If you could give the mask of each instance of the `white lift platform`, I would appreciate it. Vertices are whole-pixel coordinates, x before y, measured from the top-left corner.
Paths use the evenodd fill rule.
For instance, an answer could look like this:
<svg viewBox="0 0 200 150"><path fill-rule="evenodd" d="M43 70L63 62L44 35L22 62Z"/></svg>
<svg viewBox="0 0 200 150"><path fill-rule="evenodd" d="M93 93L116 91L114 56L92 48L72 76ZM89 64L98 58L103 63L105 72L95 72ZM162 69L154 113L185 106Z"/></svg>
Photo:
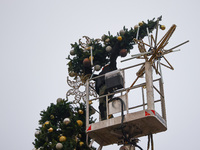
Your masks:
<svg viewBox="0 0 200 150"><path fill-rule="evenodd" d="M87 99L86 103L87 107L86 114L86 131L88 136L100 145L99 150L104 146L114 144L124 144L124 132L129 138L136 138L165 131L167 130L166 115L164 94L163 85L161 78L153 80L152 69L150 62L146 62L142 64L145 65L145 82L140 84L129 87L128 88L124 87L115 91L114 92L114 98L116 94L122 99L125 105L123 108L124 120L122 120L121 110L121 105L120 101L114 101L109 103L109 98L108 100L109 95L113 95L112 93L95 98L89 98L89 85L92 79L87 80L86 85L86 95ZM108 118L105 120L98 119L101 121L89 124L89 102L97 100L102 97L106 97L107 113L109 115L118 113L119 115L113 118ZM128 95L135 91L134 89L142 88L142 100L141 105L133 106L129 106L130 101L134 101L135 98ZM137 66L136 64L135 66L128 67L120 70L122 74L124 84L125 85L125 76L125 71ZM154 104L158 102L160 103L161 113L160 115L157 110L156 112ZM159 96L159 100L154 100L154 93L157 92ZM138 108L142 109L138 111L133 111ZM123 134L121 127L123 123ZM87 143L91 145L93 143ZM145 91L146 93L146 99L145 96ZM154 86L157 85L158 87Z"/></svg>

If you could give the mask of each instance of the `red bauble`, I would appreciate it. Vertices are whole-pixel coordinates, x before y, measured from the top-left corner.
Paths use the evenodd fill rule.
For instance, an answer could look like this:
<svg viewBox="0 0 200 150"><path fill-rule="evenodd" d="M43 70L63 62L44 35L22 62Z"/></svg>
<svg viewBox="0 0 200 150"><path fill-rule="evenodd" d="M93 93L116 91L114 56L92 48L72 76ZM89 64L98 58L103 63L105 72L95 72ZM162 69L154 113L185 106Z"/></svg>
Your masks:
<svg viewBox="0 0 200 150"><path fill-rule="evenodd" d="M83 61L84 68L85 67L90 67L91 63L89 59L90 58L85 58Z"/></svg>
<svg viewBox="0 0 200 150"><path fill-rule="evenodd" d="M120 55L121 57L125 57L127 54L127 50L126 49L122 49L121 51L120 49Z"/></svg>

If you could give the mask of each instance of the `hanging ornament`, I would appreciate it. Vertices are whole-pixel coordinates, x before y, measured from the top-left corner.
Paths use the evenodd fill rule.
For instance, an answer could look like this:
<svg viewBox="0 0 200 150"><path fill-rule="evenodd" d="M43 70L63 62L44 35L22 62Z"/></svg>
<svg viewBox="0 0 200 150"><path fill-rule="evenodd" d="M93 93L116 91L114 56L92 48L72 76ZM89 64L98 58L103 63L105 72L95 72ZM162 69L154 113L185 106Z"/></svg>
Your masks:
<svg viewBox="0 0 200 150"><path fill-rule="evenodd" d="M126 146L122 146L121 145L120 150L128 150L130 149Z"/></svg>
<svg viewBox="0 0 200 150"><path fill-rule="evenodd" d="M63 101L63 99L62 98L58 98L57 101L57 103L59 103Z"/></svg>
<svg viewBox="0 0 200 150"><path fill-rule="evenodd" d="M120 49L120 55L121 57L125 57L127 54L127 50L126 49L122 49L121 51Z"/></svg>
<svg viewBox="0 0 200 150"><path fill-rule="evenodd" d="M54 115L50 115L50 118L53 119L55 118Z"/></svg>
<svg viewBox="0 0 200 150"><path fill-rule="evenodd" d="M103 36L102 34L101 40L104 41L106 37L105 33Z"/></svg>
<svg viewBox="0 0 200 150"><path fill-rule="evenodd" d="M139 26L142 26L143 24L143 22L139 22Z"/></svg>
<svg viewBox="0 0 200 150"><path fill-rule="evenodd" d="M84 142L80 141L79 144L81 147L84 145Z"/></svg>
<svg viewBox="0 0 200 150"><path fill-rule="evenodd" d="M65 118L63 121L64 124L67 125L71 122L69 118Z"/></svg>
<svg viewBox="0 0 200 150"><path fill-rule="evenodd" d="M101 66L99 65L95 65L94 68L95 71L99 71L101 68Z"/></svg>
<svg viewBox="0 0 200 150"><path fill-rule="evenodd" d="M61 142L65 142L67 140L66 136L60 136L59 141Z"/></svg>
<svg viewBox="0 0 200 150"><path fill-rule="evenodd" d="M118 36L117 39L118 41L122 41L122 36Z"/></svg>
<svg viewBox="0 0 200 150"><path fill-rule="evenodd" d="M61 143L57 143L56 145L56 149L59 150L63 148L63 144Z"/></svg>
<svg viewBox="0 0 200 150"><path fill-rule="evenodd" d="M81 138L82 136L83 135L79 134L78 137Z"/></svg>
<svg viewBox="0 0 200 150"><path fill-rule="evenodd" d="M89 59L91 62L91 59L94 60L94 56L91 57L90 55Z"/></svg>
<svg viewBox="0 0 200 150"><path fill-rule="evenodd" d="M89 59L90 58L85 58L83 61L84 68L85 67L90 67L91 63Z"/></svg>
<svg viewBox="0 0 200 150"><path fill-rule="evenodd" d="M74 71L70 71L72 72L69 72L69 76L72 77L76 76L75 75Z"/></svg>
<svg viewBox="0 0 200 150"><path fill-rule="evenodd" d="M165 25L160 25L160 29L163 30L165 30L166 26L165 28Z"/></svg>
<svg viewBox="0 0 200 150"><path fill-rule="evenodd" d="M70 55L74 56L75 55L75 51L74 50L70 50Z"/></svg>
<svg viewBox="0 0 200 150"><path fill-rule="evenodd" d="M46 121L43 125L43 127L45 127L51 123L48 121Z"/></svg>
<svg viewBox="0 0 200 150"><path fill-rule="evenodd" d="M124 30L120 30L120 35L124 35L125 33L125 31Z"/></svg>
<svg viewBox="0 0 200 150"><path fill-rule="evenodd" d="M105 41L105 43L109 43L110 39L108 37Z"/></svg>
<svg viewBox="0 0 200 150"><path fill-rule="evenodd" d="M107 52L111 52L112 48L111 46L107 46L106 49Z"/></svg>
<svg viewBox="0 0 200 150"><path fill-rule="evenodd" d="M84 113L83 110L79 110L78 113L82 115Z"/></svg>
<svg viewBox="0 0 200 150"><path fill-rule="evenodd" d="M38 130L35 132L35 136L39 135L39 134L42 132Z"/></svg>
<svg viewBox="0 0 200 150"><path fill-rule="evenodd" d="M80 120L78 120L76 121L79 126L82 126L83 124L84 123Z"/></svg>
<svg viewBox="0 0 200 150"><path fill-rule="evenodd" d="M136 25L134 27L135 30L139 28L138 27L140 26Z"/></svg>
<svg viewBox="0 0 200 150"><path fill-rule="evenodd" d="M53 128L52 127L48 129L48 132L53 132Z"/></svg>
<svg viewBox="0 0 200 150"><path fill-rule="evenodd" d="M38 150L35 148L31 149L34 150Z"/></svg>
<svg viewBox="0 0 200 150"><path fill-rule="evenodd" d="M51 122L47 121L46 120L45 125L49 125L50 123Z"/></svg>

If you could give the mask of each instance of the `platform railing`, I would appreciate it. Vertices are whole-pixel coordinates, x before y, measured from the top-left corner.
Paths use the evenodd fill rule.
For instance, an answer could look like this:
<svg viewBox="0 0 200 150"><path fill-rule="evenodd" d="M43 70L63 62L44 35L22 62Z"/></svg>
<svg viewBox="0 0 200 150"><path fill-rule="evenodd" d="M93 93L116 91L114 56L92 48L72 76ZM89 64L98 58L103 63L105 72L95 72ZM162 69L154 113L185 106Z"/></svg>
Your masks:
<svg viewBox="0 0 200 150"><path fill-rule="evenodd" d="M128 96L128 94L132 92L133 89L136 89L141 88L142 94L141 93L142 100L141 104L135 106L129 107L128 103L128 99L127 101L127 105L125 109L125 110L128 114L130 110L134 110L134 109L142 107L143 110L145 110L145 105L146 107L147 103L145 103L145 94L144 87L146 86L146 82L141 83L133 86L131 87L125 87L117 90L112 93L108 93L108 94L95 97L91 98L89 96L89 84L91 81L103 76L105 76L105 73L104 75L100 75L93 78L87 80L86 83L86 130L89 126L89 102L98 100L101 98L107 97L106 98L106 109L108 115L108 101L109 101L108 97L111 95L116 95L118 94L123 95L127 94L127 98ZM156 92L160 95L160 99L156 100L154 100L154 103L161 102L161 113L162 118L166 121L166 114L165 103L164 92L163 83L161 78L160 78L152 80L154 81L152 83L158 82L159 89L153 84L153 87L154 91L152 92ZM128 67L119 70L123 72L122 73L124 80L124 85L125 85L126 80L125 77L125 71L132 68L139 66L144 64L145 63L140 63L142 64L139 64ZM108 116L107 114L107 118L108 120ZM102 120L100 119L99 119L100 121ZM127 92L128 91L130 92Z"/></svg>

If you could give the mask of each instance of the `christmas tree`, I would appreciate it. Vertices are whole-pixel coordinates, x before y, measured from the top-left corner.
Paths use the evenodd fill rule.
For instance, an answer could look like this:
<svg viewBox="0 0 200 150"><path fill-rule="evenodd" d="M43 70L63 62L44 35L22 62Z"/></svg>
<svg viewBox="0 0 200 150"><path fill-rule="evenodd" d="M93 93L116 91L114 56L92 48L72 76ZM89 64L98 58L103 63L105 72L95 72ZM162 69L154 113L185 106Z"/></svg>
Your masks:
<svg viewBox="0 0 200 150"><path fill-rule="evenodd" d="M71 102L68 101L68 99L64 99L58 98L56 104L51 103L51 105L47 108L46 112L45 110L41 111L40 116L41 114L41 118L39 121L39 128L36 130L35 135L35 140L33 143L35 147L34 149L37 150L89 150L93 149L94 150L96 148L89 148L87 144L86 145L85 120L85 104L83 103L76 104L76 105ZM91 123L95 122L94 121L92 117L90 119L90 123ZM90 139L88 139L88 143L90 143Z"/></svg>

